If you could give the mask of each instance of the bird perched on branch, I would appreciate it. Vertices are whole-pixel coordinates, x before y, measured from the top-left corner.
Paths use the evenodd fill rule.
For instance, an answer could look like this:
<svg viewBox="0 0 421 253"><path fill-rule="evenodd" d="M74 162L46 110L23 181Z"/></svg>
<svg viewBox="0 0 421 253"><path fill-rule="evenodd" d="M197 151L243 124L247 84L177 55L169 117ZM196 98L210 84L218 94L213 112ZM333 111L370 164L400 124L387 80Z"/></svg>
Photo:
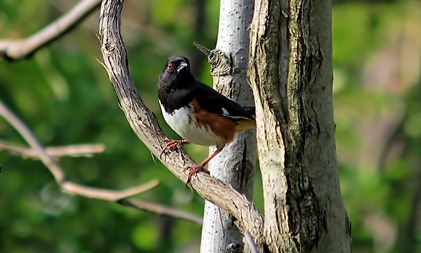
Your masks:
<svg viewBox="0 0 421 253"><path fill-rule="evenodd" d="M201 171L208 173L203 167L223 149L225 145L233 140L236 133L255 127L255 121L254 117L234 101L226 97L204 84L194 78L190 70L190 64L188 58L181 56L173 56L168 59L158 82L158 95L162 113L167 124L178 134L185 140L168 140L166 145L162 150L161 155L168 150L173 149L184 144L193 143L205 146L216 146L216 151L207 158L196 167L188 167L189 171L187 185L190 181L192 176Z"/></svg>

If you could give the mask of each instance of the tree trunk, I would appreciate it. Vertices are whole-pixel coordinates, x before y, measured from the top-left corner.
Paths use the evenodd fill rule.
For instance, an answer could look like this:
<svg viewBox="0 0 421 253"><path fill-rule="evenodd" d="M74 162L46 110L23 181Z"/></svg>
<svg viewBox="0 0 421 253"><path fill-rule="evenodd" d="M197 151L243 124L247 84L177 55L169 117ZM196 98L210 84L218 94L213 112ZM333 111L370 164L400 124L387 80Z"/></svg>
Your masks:
<svg viewBox="0 0 421 253"><path fill-rule="evenodd" d="M254 102L251 90L247 82L247 73L249 38L248 30L252 17L254 0L221 0L218 39L216 49L211 52L209 59L212 66L212 73L214 81L214 88L223 94L235 100L244 106L252 106ZM245 195L248 199L252 199L253 182L256 157L256 146L255 131L251 130L237 136L236 140L225 147L221 153L210 162L209 169L211 174ZM242 235L234 223L235 219L231 214L206 200L205 207L204 222L202 231L201 252L207 253L218 252L243 252ZM210 149L211 153L215 150Z"/></svg>
<svg viewBox="0 0 421 253"><path fill-rule="evenodd" d="M329 0L305 0L277 1L262 0L256 2L251 28L249 74L249 79L255 99L259 158L264 190L265 213L264 236L270 252L350 252L350 226L340 193L339 181L335 150L332 96L331 13L331 5Z"/></svg>
<svg viewBox="0 0 421 253"><path fill-rule="evenodd" d="M253 90L256 109L257 133L260 165L264 189L265 213L264 221L252 203L230 186L201 172L192 178L190 187L201 196L234 215L239 229L254 241L258 252L350 252L350 227L340 193L335 150L332 98L331 21L331 8L329 0L311 1L300 0L280 1L256 0L250 33L249 81ZM194 164L182 149L164 159L159 156L165 137L149 110L142 103L130 78L128 69L126 52L121 39L120 24L121 1L107 0L102 3L99 35L105 66L117 95L120 106L134 131L150 150L183 182L187 180L186 164ZM242 61L236 58L241 50L236 48L228 58L218 57L220 51L214 51L209 60L228 59L228 73L236 80L237 69ZM253 155L236 151L238 162L250 167L254 160ZM202 248L202 252L227 252L229 246L214 249ZM233 87L234 95L242 93L242 88ZM239 178L247 179L250 174L242 173ZM209 241L223 245L227 244L214 241ZM233 241L234 245L238 245L240 241ZM222 75L221 80L230 78ZM236 187L236 183L228 181Z"/></svg>

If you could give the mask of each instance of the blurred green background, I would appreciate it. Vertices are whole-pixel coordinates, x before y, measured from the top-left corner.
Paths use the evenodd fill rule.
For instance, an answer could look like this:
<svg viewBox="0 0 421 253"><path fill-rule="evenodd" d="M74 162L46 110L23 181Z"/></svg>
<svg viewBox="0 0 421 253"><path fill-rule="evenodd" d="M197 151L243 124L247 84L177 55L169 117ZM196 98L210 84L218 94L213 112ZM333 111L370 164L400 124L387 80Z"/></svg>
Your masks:
<svg viewBox="0 0 421 253"><path fill-rule="evenodd" d="M333 37L334 91L337 148L343 198L352 224L352 252L421 252L421 2L416 0L340 1L333 1ZM117 104L116 98L105 71L97 61L102 59L97 38L98 16L97 11L73 31L28 59L12 63L0 61L0 97L34 132L44 145L49 146L89 143L104 143L107 151L92 158L62 158L60 162L70 180L81 184L109 189L123 189L157 179L161 181L160 186L134 198L167 206L202 216L203 200L187 188L154 159L150 153L132 132ZM0 163L4 167L0 175L0 252L62 252L66 253L115 252L198 252L201 228L198 224L123 207L113 203L70 196L61 193L46 168L38 160L24 159L0 149ZM131 72L142 98L162 123L156 96L156 82L168 55L181 54L189 56L194 65L193 72L204 82L210 84L209 68L203 56L191 45L194 40L212 49L216 42L219 6L219 1L145 0L141 1L126 1L123 13L123 35L128 49ZM74 5L76 1L53 0L0 0L0 39L18 39L30 35L57 18ZM26 145L15 130L1 117L0 122L0 140ZM187 150L197 161L206 156L207 149L191 144ZM260 185L257 181L255 201L260 209L262 205ZM169 136L176 137L165 124L161 124Z"/></svg>

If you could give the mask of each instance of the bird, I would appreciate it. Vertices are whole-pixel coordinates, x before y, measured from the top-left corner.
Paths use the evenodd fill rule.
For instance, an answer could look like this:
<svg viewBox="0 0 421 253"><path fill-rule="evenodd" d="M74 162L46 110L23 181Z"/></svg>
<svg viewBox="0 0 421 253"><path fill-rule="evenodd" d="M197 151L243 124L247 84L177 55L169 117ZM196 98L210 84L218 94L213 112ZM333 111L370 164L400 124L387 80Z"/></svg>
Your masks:
<svg viewBox="0 0 421 253"><path fill-rule="evenodd" d="M186 184L190 183L192 176L201 171L210 174L204 168L207 163L222 151L226 144L233 141L236 133L242 132L256 127L255 117L247 111L235 101L226 97L207 85L195 79L191 72L189 59L183 56L176 55L169 57L159 77L158 85L158 97L163 117L166 122L183 140L166 140L166 144L162 150L161 155L168 151L187 144L192 143L204 146L216 146L216 150L208 157L197 166L188 166L189 172Z"/></svg>

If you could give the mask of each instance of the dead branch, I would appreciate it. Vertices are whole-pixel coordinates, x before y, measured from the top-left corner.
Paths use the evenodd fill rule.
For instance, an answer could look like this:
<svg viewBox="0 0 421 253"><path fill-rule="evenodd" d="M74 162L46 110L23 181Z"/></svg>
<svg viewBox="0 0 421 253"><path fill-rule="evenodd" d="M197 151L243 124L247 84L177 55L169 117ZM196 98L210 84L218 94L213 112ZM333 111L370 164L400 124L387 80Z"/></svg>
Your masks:
<svg viewBox="0 0 421 253"><path fill-rule="evenodd" d="M129 74L128 65L127 53L123 43L120 31L121 22L120 18L123 1L103 0L101 8L99 30L99 38L104 61L103 65L106 69L118 98L119 104L133 130L138 137L161 162L179 179L184 183L187 179L186 166L195 164L191 158L181 149L161 158L159 155L163 147L163 140L168 139L159 127L157 122L151 111L144 104L140 98L133 82ZM239 227L241 232L249 231L253 238L263 238L263 219L253 204L243 195L235 190L230 186L204 173L199 173L193 177L189 186L205 199L214 203L221 208L230 212L239 222ZM264 241L256 241L258 246L262 245Z"/></svg>
<svg viewBox="0 0 421 253"><path fill-rule="evenodd" d="M121 200L117 202L122 205L145 210L155 213L169 216L186 220L202 225L203 221L201 217L196 215L181 211L165 206L142 201L125 199Z"/></svg>
<svg viewBox="0 0 421 253"><path fill-rule="evenodd" d="M114 191L89 187L73 183L68 181L64 182L61 186L63 191L71 195L76 195L85 197L90 198L104 200L112 202L116 202L123 199L134 196L149 190L155 187L159 184L159 180L153 180L148 183L138 186L119 191Z"/></svg>
<svg viewBox="0 0 421 253"><path fill-rule="evenodd" d="M105 146L102 144L81 144L77 145L71 145L59 147L47 147L45 150L48 155L52 157L62 157L66 156L73 157L91 157L97 153L101 153L105 150ZM38 155L33 149L25 147L21 145L14 144L4 141L0 140L0 150L5 150L12 154L18 155L24 158L39 159Z"/></svg>
<svg viewBox="0 0 421 253"><path fill-rule="evenodd" d="M115 190L115 191L91 187L78 184L65 180L65 176L62 169L50 156L45 149L39 142L34 135L22 121L0 100L0 113L21 135L28 143L33 150L31 150L44 164L51 173L62 191L71 195L103 200L118 203L124 206L129 206L139 210L143 210L155 213L162 214L191 221L196 223L201 224L201 218L191 214L155 204L145 202L128 200L126 198L145 192L155 187L159 184L158 180L153 180L145 184L119 191ZM0 173L2 168L0 163Z"/></svg>
<svg viewBox="0 0 421 253"><path fill-rule="evenodd" d="M77 184L66 180L65 175L62 169L47 153L43 146L42 146L34 135L24 123L0 100L0 113L20 134L36 153L53 176L55 180L62 190L62 191L72 195L76 195L85 197L105 200L110 201L117 201L146 191L154 187L159 183L156 179L144 185L132 188L122 191L113 191L102 189L89 187Z"/></svg>
<svg viewBox="0 0 421 253"><path fill-rule="evenodd" d="M46 27L26 39L16 40L4 40L0 41L0 60L3 59L10 61L20 60L29 56L36 52L38 50L67 33L96 9L98 8L101 2L100 0L83 0L75 6L64 15Z"/></svg>

